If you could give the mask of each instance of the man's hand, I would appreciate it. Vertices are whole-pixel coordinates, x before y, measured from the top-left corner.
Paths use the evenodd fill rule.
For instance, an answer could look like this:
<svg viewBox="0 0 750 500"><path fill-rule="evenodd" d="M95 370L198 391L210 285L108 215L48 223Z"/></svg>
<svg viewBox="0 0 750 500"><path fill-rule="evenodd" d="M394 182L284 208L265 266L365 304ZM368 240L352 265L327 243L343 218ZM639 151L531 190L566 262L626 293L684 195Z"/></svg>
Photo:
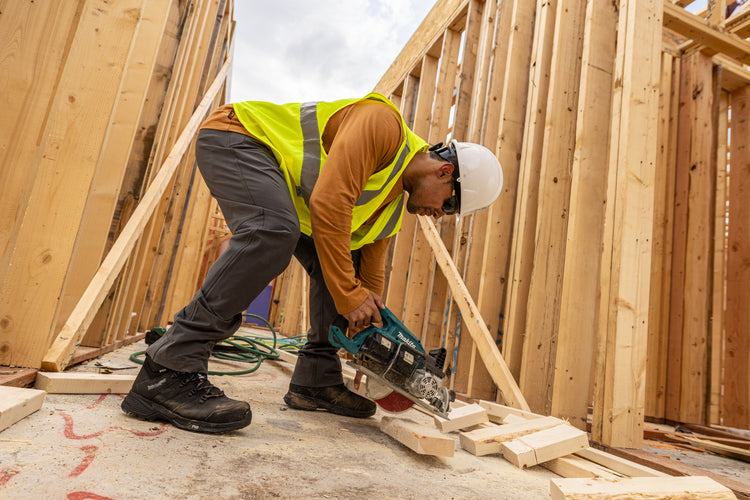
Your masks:
<svg viewBox="0 0 750 500"><path fill-rule="evenodd" d="M379 310L385 306L380 296L372 292L370 292L366 300L356 309L348 313L343 315L349 322L349 328L355 330L359 330L368 326L372 323L382 323L382 319Z"/></svg>

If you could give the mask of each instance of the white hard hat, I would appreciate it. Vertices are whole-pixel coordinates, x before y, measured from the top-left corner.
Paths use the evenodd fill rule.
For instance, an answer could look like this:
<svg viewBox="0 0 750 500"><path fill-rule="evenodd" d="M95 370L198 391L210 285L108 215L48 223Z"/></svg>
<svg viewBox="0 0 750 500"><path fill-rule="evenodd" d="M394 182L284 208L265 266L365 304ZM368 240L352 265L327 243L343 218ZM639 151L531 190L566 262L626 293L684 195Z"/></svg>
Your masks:
<svg viewBox="0 0 750 500"><path fill-rule="evenodd" d="M458 213L463 216L490 206L497 198L501 191L503 183L503 175L501 166L495 155L487 148L478 144L452 140L447 146L437 145L432 148L440 157L454 164L456 168L453 174L455 182L458 187L457 197L459 202Z"/></svg>

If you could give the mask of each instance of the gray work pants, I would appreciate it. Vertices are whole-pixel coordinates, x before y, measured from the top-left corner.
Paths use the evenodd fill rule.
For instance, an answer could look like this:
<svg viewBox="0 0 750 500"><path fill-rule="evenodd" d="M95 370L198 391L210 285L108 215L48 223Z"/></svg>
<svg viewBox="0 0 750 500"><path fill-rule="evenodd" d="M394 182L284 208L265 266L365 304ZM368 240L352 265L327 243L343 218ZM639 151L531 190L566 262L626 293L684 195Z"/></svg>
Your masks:
<svg viewBox="0 0 750 500"><path fill-rule="evenodd" d="M264 145L249 136L232 132L201 129L196 142L196 159L202 176L221 209L232 234L229 247L216 261L207 274L202 286L187 305L175 315L173 324L164 336L148 348L147 353L158 364L182 372L206 372L210 352L216 343L233 335L242 323L242 314L266 286L287 267L293 255L299 260L310 276L310 292L309 303L311 327L307 343L300 351L292 382L298 386L323 387L342 383L341 367L337 351L328 341L328 330L337 313L333 300L326 287L312 238L300 233L298 217L282 172L274 157ZM357 266L359 254L353 255Z"/></svg>

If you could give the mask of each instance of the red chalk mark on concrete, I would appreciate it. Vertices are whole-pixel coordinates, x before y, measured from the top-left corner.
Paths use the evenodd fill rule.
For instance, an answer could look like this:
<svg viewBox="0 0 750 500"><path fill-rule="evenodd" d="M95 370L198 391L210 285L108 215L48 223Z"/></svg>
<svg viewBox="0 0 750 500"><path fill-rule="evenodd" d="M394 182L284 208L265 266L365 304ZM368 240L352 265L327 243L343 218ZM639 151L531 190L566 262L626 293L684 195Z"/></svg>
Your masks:
<svg viewBox="0 0 750 500"><path fill-rule="evenodd" d="M67 500L115 500L108 497L106 497L92 493L88 492L77 491L79 492L74 492L67 494Z"/></svg>
<svg viewBox="0 0 750 500"><path fill-rule="evenodd" d="M81 463L70 473L69 477L76 477L86 470L86 469L91 463L95 457L95 453L99 447L91 445L81 447L81 450L85 452L85 455Z"/></svg>
<svg viewBox="0 0 750 500"><path fill-rule="evenodd" d="M86 409L93 409L101 403L109 396L113 396L118 397L123 400L125 396L121 394L100 394L97 400L90 406L86 407Z"/></svg>
<svg viewBox="0 0 750 500"><path fill-rule="evenodd" d="M73 418L69 415L62 413L60 414L65 421L64 436L69 439L77 440L81 440L95 438L100 436L106 432L117 430L123 430L129 432L138 437L153 437L161 434L166 431L167 425L164 423L159 424L159 430L148 432L138 431L118 426L111 427L91 434L79 436L74 432L73 427L74 423Z"/></svg>
<svg viewBox="0 0 750 500"><path fill-rule="evenodd" d="M0 470L0 487L4 486L9 480L19 472L18 470L10 469L3 469L5 470Z"/></svg>

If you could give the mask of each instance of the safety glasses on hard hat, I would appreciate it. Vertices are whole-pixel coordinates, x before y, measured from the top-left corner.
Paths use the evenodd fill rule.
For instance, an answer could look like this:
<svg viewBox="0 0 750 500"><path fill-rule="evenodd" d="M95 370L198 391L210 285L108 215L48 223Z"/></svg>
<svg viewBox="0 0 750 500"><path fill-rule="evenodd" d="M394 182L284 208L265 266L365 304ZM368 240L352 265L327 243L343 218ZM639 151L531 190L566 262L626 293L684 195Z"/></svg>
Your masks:
<svg viewBox="0 0 750 500"><path fill-rule="evenodd" d="M452 174L452 196L444 202L441 209L446 215L452 215L458 212L460 208L460 176L458 158L454 144L452 142L445 146L440 142L430 148L430 151L434 151L440 158L451 163L454 167Z"/></svg>

